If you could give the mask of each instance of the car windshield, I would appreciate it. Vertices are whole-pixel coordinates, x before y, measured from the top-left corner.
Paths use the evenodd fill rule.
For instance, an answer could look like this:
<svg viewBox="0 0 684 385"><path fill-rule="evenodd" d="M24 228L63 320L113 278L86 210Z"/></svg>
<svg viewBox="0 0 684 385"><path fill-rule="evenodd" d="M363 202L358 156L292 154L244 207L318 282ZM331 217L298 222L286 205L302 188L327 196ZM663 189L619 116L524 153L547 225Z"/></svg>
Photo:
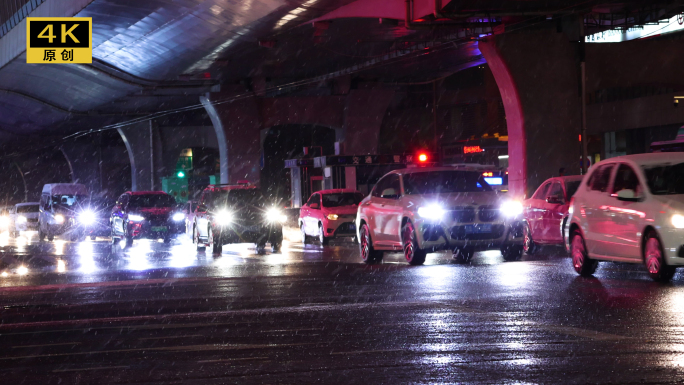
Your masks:
<svg viewBox="0 0 684 385"><path fill-rule="evenodd" d="M347 192L349 193L340 193L326 194L322 195L322 203L324 207L338 207L345 206L358 205L363 199L363 195L360 193Z"/></svg>
<svg viewBox="0 0 684 385"><path fill-rule="evenodd" d="M671 195L684 194L684 163L680 163L673 165L661 165L657 166L643 167L650 192L655 195Z"/></svg>
<svg viewBox="0 0 684 385"><path fill-rule="evenodd" d="M567 197L570 198L574 195L578 188L581 182L582 181L571 181L573 182L568 182L566 183Z"/></svg>
<svg viewBox="0 0 684 385"><path fill-rule="evenodd" d="M172 196L164 194L150 194L148 195L132 195L129 202L129 207L134 208L161 208L172 207L176 204L175 200Z"/></svg>
<svg viewBox="0 0 684 385"><path fill-rule="evenodd" d="M416 172L408 174L404 176L404 190L407 195L447 193L478 192L491 191L493 190L485 181L481 173L470 171L454 171L447 170L443 171Z"/></svg>
<svg viewBox="0 0 684 385"><path fill-rule="evenodd" d="M71 207L82 204L84 202L89 198L84 195L72 195L66 194L64 195L53 195L52 200L53 204L54 204L66 207Z"/></svg>
<svg viewBox="0 0 684 385"><path fill-rule="evenodd" d="M257 189L238 189L234 190L212 193L212 196L208 200L209 206L214 207L226 205L233 206L247 204L254 205L263 203L265 199L261 191Z"/></svg>
<svg viewBox="0 0 684 385"><path fill-rule="evenodd" d="M245 189L243 190L232 190L228 195L228 204L233 205L238 204L260 204L265 200L264 196L260 190L254 189Z"/></svg>
<svg viewBox="0 0 684 385"><path fill-rule="evenodd" d="M39 212L39 206L40 205L37 204L33 205L27 205L17 206L16 211L18 213L35 213Z"/></svg>

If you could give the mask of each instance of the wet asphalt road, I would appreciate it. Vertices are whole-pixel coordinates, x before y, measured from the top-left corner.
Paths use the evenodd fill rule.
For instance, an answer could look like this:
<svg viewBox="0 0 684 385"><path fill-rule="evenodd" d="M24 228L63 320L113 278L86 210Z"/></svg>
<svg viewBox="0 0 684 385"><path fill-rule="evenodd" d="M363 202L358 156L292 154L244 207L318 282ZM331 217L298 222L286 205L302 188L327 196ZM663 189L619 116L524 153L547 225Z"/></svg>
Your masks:
<svg viewBox="0 0 684 385"><path fill-rule="evenodd" d="M578 278L561 249L551 248L517 262L504 263L498 252L478 253L470 265L455 264L447 254L430 254L425 266L409 267L398 254L387 255L383 264L368 267L360 263L355 244L335 241L329 248L286 241L281 254L256 255L252 245L227 246L220 257L197 252L182 237L171 244L139 242L129 251L112 253L108 241L28 243L27 239L12 240L0 235L0 293L2 301L0 332L0 377L5 384L176 383L201 384L267 384L282 383L363 384L484 383L684 383L684 276L676 275L673 283L664 285L651 282L640 266L603 263L593 279Z"/></svg>

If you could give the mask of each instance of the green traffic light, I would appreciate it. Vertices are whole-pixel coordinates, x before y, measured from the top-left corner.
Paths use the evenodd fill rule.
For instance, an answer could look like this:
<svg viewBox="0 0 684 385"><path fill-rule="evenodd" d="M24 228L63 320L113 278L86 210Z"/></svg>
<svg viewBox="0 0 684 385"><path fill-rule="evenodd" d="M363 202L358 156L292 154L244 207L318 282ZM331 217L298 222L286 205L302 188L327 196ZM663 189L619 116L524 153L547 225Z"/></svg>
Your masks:
<svg viewBox="0 0 684 385"><path fill-rule="evenodd" d="M184 178L185 176L184 172L183 171L179 171L177 174L178 177L180 178Z"/></svg>

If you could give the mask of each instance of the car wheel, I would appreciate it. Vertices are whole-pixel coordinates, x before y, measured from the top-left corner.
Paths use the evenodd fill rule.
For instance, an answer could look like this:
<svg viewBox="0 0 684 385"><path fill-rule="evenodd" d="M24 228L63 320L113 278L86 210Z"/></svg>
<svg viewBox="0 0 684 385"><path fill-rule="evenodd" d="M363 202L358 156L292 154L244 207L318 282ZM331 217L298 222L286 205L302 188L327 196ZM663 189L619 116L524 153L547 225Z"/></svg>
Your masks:
<svg viewBox="0 0 684 385"><path fill-rule="evenodd" d="M281 249L282 243L282 241L277 241L279 242L271 242L272 248L272 252L275 253L279 253Z"/></svg>
<svg viewBox="0 0 684 385"><path fill-rule="evenodd" d="M527 254L533 255L536 250L537 246L532 239L531 230L528 223L526 221L523 226L523 251Z"/></svg>
<svg viewBox="0 0 684 385"><path fill-rule="evenodd" d="M133 237L128 235L126 235L125 238L125 249L130 249L133 245Z"/></svg>
<svg viewBox="0 0 684 385"><path fill-rule="evenodd" d="M520 260L522 255L523 249L523 245L504 245L501 249L502 256L505 261L516 261Z"/></svg>
<svg viewBox="0 0 684 385"><path fill-rule="evenodd" d="M39 230L39 240L42 241L40 242L45 241L46 237L46 235L43 231Z"/></svg>
<svg viewBox="0 0 684 385"><path fill-rule="evenodd" d="M213 230L211 226L209 226L208 230L209 246L210 246L212 250L212 254L217 255L221 255L222 253L222 244L220 240L214 238Z"/></svg>
<svg viewBox="0 0 684 385"><path fill-rule="evenodd" d="M319 240L322 246L323 245L327 245L329 242L329 238L325 236L324 230L322 224L319 223Z"/></svg>
<svg viewBox="0 0 684 385"><path fill-rule="evenodd" d="M667 282L671 280L675 273L675 267L667 265L661 243L655 231L650 231L647 236L646 244L644 248L644 262L650 276L654 281L663 282Z"/></svg>
<svg viewBox="0 0 684 385"><path fill-rule="evenodd" d="M262 255L266 253L266 248L265 243L258 243L256 247L257 254Z"/></svg>
<svg viewBox="0 0 684 385"><path fill-rule="evenodd" d="M384 252L374 249L372 243L369 226L365 223L361 226L360 233L360 241L359 243L361 256L364 262L368 264L373 264L378 262L382 260Z"/></svg>
<svg viewBox="0 0 684 385"><path fill-rule="evenodd" d="M163 242L166 244L168 244L172 242L172 237L170 236L166 236L163 238Z"/></svg>
<svg viewBox="0 0 684 385"><path fill-rule="evenodd" d="M206 246L204 244L200 244L200 241L199 232L196 226L193 226L193 243L195 244L197 252L198 251L204 251L206 250Z"/></svg>
<svg viewBox="0 0 684 385"><path fill-rule="evenodd" d="M456 262L461 263L469 263L471 260L474 254L474 249L473 249L469 247L462 247L464 248L459 248L455 249L452 257Z"/></svg>
<svg viewBox="0 0 684 385"><path fill-rule="evenodd" d="M90 235L90 239L93 241L97 240L96 239L96 236L92 235L91 237Z"/></svg>
<svg viewBox="0 0 684 385"><path fill-rule="evenodd" d="M47 238L47 240L51 242L52 241L54 240L54 235L48 235Z"/></svg>
<svg viewBox="0 0 684 385"><path fill-rule="evenodd" d="M416 232L414 227L411 222L407 222L402 229L402 239L404 255L408 263L412 265L422 265L425 261L427 253L425 250L420 249L417 241Z"/></svg>
<svg viewBox="0 0 684 385"><path fill-rule="evenodd" d="M592 276L598 266L598 261L589 258L586 248L585 242L579 230L575 230L571 236L571 240L570 251L574 268L577 273L582 276Z"/></svg>
<svg viewBox="0 0 684 385"><path fill-rule="evenodd" d="M302 243L305 244L307 243L308 237L304 229L304 224L300 225L301 239Z"/></svg>

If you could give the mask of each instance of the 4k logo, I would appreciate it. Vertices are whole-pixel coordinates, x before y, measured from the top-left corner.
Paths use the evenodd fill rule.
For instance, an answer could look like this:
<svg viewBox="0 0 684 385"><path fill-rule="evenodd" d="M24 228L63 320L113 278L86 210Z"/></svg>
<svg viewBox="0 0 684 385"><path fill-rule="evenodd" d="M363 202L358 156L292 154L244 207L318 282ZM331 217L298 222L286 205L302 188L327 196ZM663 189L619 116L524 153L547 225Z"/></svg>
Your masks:
<svg viewBox="0 0 684 385"><path fill-rule="evenodd" d="M48 18L28 17L27 22L27 63L92 63L92 18Z"/></svg>

